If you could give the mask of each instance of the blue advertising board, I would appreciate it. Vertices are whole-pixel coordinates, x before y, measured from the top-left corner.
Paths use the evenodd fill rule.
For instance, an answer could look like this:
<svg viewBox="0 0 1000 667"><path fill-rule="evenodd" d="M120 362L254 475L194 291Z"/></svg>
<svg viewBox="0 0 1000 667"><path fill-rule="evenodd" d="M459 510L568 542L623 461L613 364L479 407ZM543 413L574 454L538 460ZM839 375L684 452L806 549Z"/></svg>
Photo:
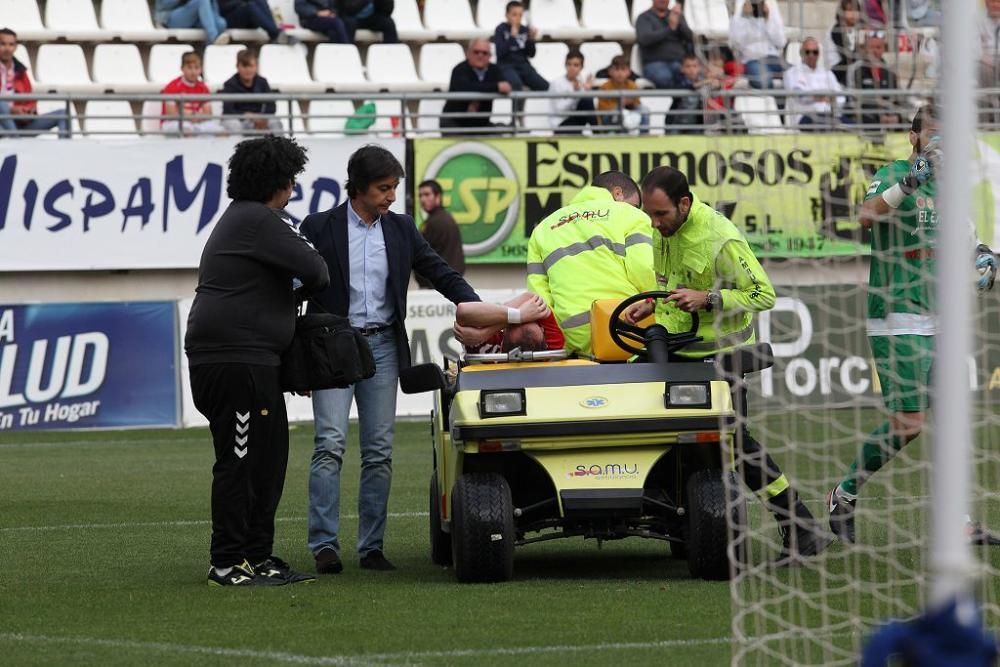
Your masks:
<svg viewBox="0 0 1000 667"><path fill-rule="evenodd" d="M0 305L0 431L132 427L177 426L179 415L176 308L174 302L128 302L124 303L99 303Z"/></svg>

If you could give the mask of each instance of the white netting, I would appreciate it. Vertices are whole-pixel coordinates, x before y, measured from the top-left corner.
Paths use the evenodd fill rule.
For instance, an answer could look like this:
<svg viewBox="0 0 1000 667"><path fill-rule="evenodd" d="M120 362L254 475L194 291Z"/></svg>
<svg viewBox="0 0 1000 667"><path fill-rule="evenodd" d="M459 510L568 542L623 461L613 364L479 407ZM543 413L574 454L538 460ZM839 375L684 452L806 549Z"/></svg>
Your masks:
<svg viewBox="0 0 1000 667"><path fill-rule="evenodd" d="M854 665L864 640L876 624L917 615L924 610L928 597L931 443L935 412L932 406L922 435L905 447L860 489L856 515L857 545L834 542L823 555L798 568L777 568L769 564L782 547L776 521L761 503L749 497L746 525L738 526L735 552L743 552L742 564L731 584L733 620L733 663L743 665ZM749 427L801 495L824 529L829 529L825 495L843 479L869 433L888 419L865 330L868 277L868 257L802 258L767 265L779 298L775 309L757 319L760 337L773 343L776 359L774 368L748 380L750 394ZM972 519L1000 531L1000 294L1000 288L974 300L975 344L968 375L974 403ZM867 240L856 223L858 206L876 169L892 159L904 159L910 154L905 132L897 132L883 145L859 143L859 137L846 135L801 139L809 147L839 141L840 149L829 149L842 163L847 182L832 182L822 195L823 229L843 242ZM978 136L978 160L974 168L978 235L986 243L1000 244L996 231L995 184L1000 146L1000 133L981 131ZM981 570L977 585L988 627L1000 628L1000 547L974 547ZM975 291L971 247L968 288ZM933 363L957 363L944 355Z"/></svg>

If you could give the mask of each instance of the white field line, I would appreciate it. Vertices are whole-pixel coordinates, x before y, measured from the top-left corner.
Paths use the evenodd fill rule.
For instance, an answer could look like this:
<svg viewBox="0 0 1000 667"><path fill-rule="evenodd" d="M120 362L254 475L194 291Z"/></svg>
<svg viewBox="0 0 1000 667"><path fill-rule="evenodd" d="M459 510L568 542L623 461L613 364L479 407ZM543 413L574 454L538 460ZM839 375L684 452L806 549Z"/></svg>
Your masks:
<svg viewBox="0 0 1000 667"><path fill-rule="evenodd" d="M184 520L153 522L86 523L4 527L0 527L0 533L61 531L68 530L151 528L185 527L194 526L210 525L210 520ZM866 502L891 500L898 501L925 501L931 498L927 495L912 496L874 497L866 498ZM389 518L414 518L427 517L429 512L395 512L387 514ZM278 517L275 522L296 522L305 521L307 517ZM825 498L815 498L806 501L821 506L825 503ZM354 520L359 517L355 514L341 515L341 518Z"/></svg>
<svg viewBox="0 0 1000 667"><path fill-rule="evenodd" d="M39 644L73 644L176 654L196 654L212 656L246 658L293 664L318 665L382 665L402 662L408 665L417 664L421 661L461 658L478 658L506 656L525 656L555 653L606 652L644 650L726 644L731 641L729 637L665 640L642 642L624 642L589 644L532 646L383 653L378 654L340 655L315 656L293 653L179 644L163 642L149 642L121 639L106 639L86 637L63 637L14 633L0 633L0 642L17 642Z"/></svg>
<svg viewBox="0 0 1000 667"><path fill-rule="evenodd" d="M5 527L0 527L0 533L25 532L38 532L72 530L148 528L166 528L173 527L206 526L211 524L210 520L184 520L153 522L86 523ZM387 514L389 518L403 518L428 517L428 512L396 512ZM276 522L299 522L306 521L307 517L280 517L275 519ZM353 514L341 515L342 519L357 519L359 515Z"/></svg>
<svg viewBox="0 0 1000 667"><path fill-rule="evenodd" d="M17 441L0 444L0 449L69 447L98 446L122 446L137 447L151 445L185 444L199 442L211 443L211 438L206 436L198 438L183 438L113 439L104 440L94 439L40 442L26 441Z"/></svg>

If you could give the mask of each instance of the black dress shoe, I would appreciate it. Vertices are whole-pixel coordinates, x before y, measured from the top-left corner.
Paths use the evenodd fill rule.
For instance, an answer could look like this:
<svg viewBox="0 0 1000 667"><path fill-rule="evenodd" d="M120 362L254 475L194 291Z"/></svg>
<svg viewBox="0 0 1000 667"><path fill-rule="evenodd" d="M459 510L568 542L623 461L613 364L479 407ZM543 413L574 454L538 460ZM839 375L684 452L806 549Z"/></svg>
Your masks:
<svg viewBox="0 0 1000 667"><path fill-rule="evenodd" d="M315 555L316 572L319 574L338 574L342 572L343 568L343 564L339 556L335 550L331 548L325 548Z"/></svg>
<svg viewBox="0 0 1000 667"><path fill-rule="evenodd" d="M382 551L377 550L369 553L360 559L360 567L364 569L384 571L392 571L397 569L391 562L387 560Z"/></svg>

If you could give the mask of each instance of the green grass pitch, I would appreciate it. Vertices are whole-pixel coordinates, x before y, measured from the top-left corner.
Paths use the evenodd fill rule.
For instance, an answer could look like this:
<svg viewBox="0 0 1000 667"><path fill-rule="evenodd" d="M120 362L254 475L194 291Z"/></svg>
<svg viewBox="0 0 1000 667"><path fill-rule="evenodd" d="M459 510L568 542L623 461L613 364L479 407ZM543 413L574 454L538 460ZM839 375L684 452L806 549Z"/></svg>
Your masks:
<svg viewBox="0 0 1000 667"><path fill-rule="evenodd" d="M265 589L209 589L205 583L209 530L209 491L212 451L207 430L46 433L10 433L0 436L0 661L12 665L84 664L339 665L590 665L625 664L716 665L730 662L731 610L729 584L690 580L685 563L670 559L665 543L634 538L602 544L577 539L533 545L516 551L514 582L497 585L458 585L451 571L430 564L427 534L427 488L431 457L427 422L398 423L386 553L401 569L394 573L361 572L353 552L358 464L355 428L348 451L343 492L345 572L308 585ZM289 471L278 517L276 553L303 570L312 571L312 559L306 547L307 475L312 426L300 425L292 429ZM817 571L775 575L808 588L823 584ZM807 487L811 506L818 512L822 481Z"/></svg>

